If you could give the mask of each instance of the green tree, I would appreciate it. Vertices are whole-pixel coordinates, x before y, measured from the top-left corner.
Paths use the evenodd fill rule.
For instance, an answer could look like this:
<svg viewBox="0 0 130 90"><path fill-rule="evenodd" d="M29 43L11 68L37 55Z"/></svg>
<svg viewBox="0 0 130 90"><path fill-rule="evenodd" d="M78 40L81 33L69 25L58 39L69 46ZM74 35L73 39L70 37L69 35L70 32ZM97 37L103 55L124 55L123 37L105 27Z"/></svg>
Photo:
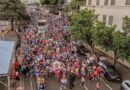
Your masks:
<svg viewBox="0 0 130 90"><path fill-rule="evenodd" d="M65 0L58 0L58 1L60 4L64 4L65 2Z"/></svg>
<svg viewBox="0 0 130 90"><path fill-rule="evenodd" d="M58 2L62 4L63 2L63 0L40 0L41 5L47 5L45 4L50 5L54 5L58 4Z"/></svg>
<svg viewBox="0 0 130 90"><path fill-rule="evenodd" d="M18 0L2 0L4 1L0 1L0 7L1 5L0 10L1 10L0 15L0 19L3 20L9 20L11 23L11 30L14 30L14 21L20 19L26 19L22 17L24 16L25 17L26 15L27 17L27 15L24 4L20 2L22 1Z"/></svg>
<svg viewBox="0 0 130 90"><path fill-rule="evenodd" d="M70 5L69 3L70 7L71 11L72 9L72 13L76 11L76 12L80 10L80 5L82 5L82 2L86 0L71 0Z"/></svg>
<svg viewBox="0 0 130 90"><path fill-rule="evenodd" d="M92 35L94 43L94 44L102 47L106 49L106 50L110 50L112 46L112 34L115 29L115 27L109 27L105 25L106 24L98 21L97 21L95 26L93 30L92 31L93 35L92 33L93 37Z"/></svg>
<svg viewBox="0 0 130 90"><path fill-rule="evenodd" d="M41 5L50 4L50 0L40 0Z"/></svg>
<svg viewBox="0 0 130 90"><path fill-rule="evenodd" d="M124 57L127 61L128 59L129 64L130 62L130 36L127 36L126 39L127 39L127 43L125 44L126 46L123 51L124 51L125 54Z"/></svg>
<svg viewBox="0 0 130 90"><path fill-rule="evenodd" d="M124 33L126 36L129 32L130 34L130 18L127 16L126 15L123 19L123 27L122 27L124 31Z"/></svg>
<svg viewBox="0 0 130 90"><path fill-rule="evenodd" d="M126 46L127 42L126 36L122 33L118 31L114 31L116 32L113 32L112 36L113 36L112 42L113 40L112 45L112 47L111 47L114 53L114 63L113 63L115 68L116 64L116 63L118 59L119 58L125 55L124 51Z"/></svg>
<svg viewBox="0 0 130 90"><path fill-rule="evenodd" d="M52 5L56 5L58 2L58 0L50 0L50 4Z"/></svg>
<svg viewBox="0 0 130 90"><path fill-rule="evenodd" d="M129 63L130 61L130 36L126 36L124 44L122 48L120 48L120 54L121 58L128 60Z"/></svg>
<svg viewBox="0 0 130 90"><path fill-rule="evenodd" d="M96 19L96 15L93 13L95 12L87 9L86 9L84 10L79 11L79 14L78 12L72 15L71 17L71 21L70 28L72 36L74 39L82 40L84 42L88 43L89 47L90 45L91 48L93 52L93 44L92 35L91 31L93 30L95 21Z"/></svg>
<svg viewBox="0 0 130 90"><path fill-rule="evenodd" d="M116 27L115 29L115 26L111 27L106 26L104 23L98 22L97 22L95 26L95 29L93 29L93 40L95 44L100 46L107 50L112 50L114 52L114 56L113 63L114 67L116 67L116 65L118 58L122 58L122 57L126 58L128 54L129 53L126 53L126 48L128 49L128 42L129 42L126 38L126 36L122 33L118 31L115 31ZM127 51L129 52L128 50Z"/></svg>

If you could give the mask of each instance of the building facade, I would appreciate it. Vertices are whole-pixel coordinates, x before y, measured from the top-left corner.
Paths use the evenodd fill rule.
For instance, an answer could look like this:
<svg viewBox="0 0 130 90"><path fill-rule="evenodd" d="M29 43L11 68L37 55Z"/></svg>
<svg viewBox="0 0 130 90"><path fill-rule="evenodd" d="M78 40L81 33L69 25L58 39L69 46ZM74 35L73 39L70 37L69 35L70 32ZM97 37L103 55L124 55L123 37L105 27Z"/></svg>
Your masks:
<svg viewBox="0 0 130 90"><path fill-rule="evenodd" d="M99 15L98 18L99 20L105 23L106 23L106 25L110 26L115 25L117 26L117 30L124 31L122 30L123 22L123 17L127 16L130 17L130 0L86 0L86 6L88 9L92 9L96 11L94 12Z"/></svg>
<svg viewBox="0 0 130 90"><path fill-rule="evenodd" d="M35 3L40 3L40 0L20 0L25 4L31 4L37 2Z"/></svg>

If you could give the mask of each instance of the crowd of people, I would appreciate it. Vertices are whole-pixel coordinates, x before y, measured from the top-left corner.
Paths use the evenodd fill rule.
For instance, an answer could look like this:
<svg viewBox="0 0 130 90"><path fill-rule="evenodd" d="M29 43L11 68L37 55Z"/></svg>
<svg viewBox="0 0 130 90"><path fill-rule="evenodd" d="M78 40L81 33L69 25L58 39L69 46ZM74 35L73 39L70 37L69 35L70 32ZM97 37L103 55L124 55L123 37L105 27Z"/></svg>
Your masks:
<svg viewBox="0 0 130 90"><path fill-rule="evenodd" d="M79 86L84 87L86 80L94 80L99 79L100 75L102 74L103 70L100 66L98 66L94 63L94 59L91 56L91 54L86 54L86 59L82 60L78 57L77 48L74 41L71 40L71 36L67 26L68 26L69 22L67 18L63 16L53 15L48 16L47 15L46 18L48 26L48 29L43 33L41 32L39 33L37 28L31 24L27 27L25 31L22 31L22 34L19 34L20 47L17 48L17 52L15 64L16 76L16 80L20 80L20 75L24 75L26 77L36 77L37 80L38 90L45 90L46 84L46 79L49 78L56 78L57 82L60 82L62 88L67 88L67 84L71 90L74 86L75 79L76 80L81 80L81 85ZM95 90L99 90L99 85L100 87L99 81L96 85L96 86Z"/></svg>

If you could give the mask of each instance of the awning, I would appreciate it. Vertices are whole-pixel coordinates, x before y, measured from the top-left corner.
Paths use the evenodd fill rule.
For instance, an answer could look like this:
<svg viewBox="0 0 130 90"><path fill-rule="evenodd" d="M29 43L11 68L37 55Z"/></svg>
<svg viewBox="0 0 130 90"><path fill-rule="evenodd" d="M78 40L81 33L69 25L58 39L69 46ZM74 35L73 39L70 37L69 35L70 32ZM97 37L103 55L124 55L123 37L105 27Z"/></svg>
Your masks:
<svg viewBox="0 0 130 90"><path fill-rule="evenodd" d="M12 58L13 51L15 43L14 41L0 41L0 75L3 75L8 73L10 66L10 65Z"/></svg>

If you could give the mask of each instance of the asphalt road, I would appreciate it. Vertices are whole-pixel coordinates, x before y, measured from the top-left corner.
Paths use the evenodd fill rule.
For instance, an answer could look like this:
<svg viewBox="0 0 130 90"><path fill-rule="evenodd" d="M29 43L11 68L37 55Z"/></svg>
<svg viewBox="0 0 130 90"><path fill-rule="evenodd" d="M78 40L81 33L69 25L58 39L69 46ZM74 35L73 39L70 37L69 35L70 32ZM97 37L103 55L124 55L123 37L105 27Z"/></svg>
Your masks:
<svg viewBox="0 0 130 90"><path fill-rule="evenodd" d="M59 82L55 79L53 78L49 79L51 78L47 79L47 83L46 90L95 90L95 86L98 81L96 80L88 81L85 83L85 87L83 89L80 85L80 80L76 80L74 84L75 85L74 88L70 89L68 88L68 84L66 89L62 88L61 89L60 82ZM99 90L120 90L120 88L118 84L116 83L112 83L112 85L109 85L110 81L109 83L101 80L100 83L100 85L101 89Z"/></svg>
<svg viewBox="0 0 130 90"><path fill-rule="evenodd" d="M59 82L54 78L48 78L46 82L47 83L46 88L46 90L95 90L96 83L99 82L95 80L89 81L88 80L85 84L85 87L84 88L80 87L80 81L78 80L76 80L74 85L75 85L73 89L69 89L67 84L67 88L65 89L61 88L60 83L61 82ZM100 87L101 89L99 90L120 90L120 83L115 83L109 82L103 79L100 81ZM22 83L22 84L24 88L24 90L38 90L37 87L35 78L33 78L27 77L29 78L23 78Z"/></svg>

